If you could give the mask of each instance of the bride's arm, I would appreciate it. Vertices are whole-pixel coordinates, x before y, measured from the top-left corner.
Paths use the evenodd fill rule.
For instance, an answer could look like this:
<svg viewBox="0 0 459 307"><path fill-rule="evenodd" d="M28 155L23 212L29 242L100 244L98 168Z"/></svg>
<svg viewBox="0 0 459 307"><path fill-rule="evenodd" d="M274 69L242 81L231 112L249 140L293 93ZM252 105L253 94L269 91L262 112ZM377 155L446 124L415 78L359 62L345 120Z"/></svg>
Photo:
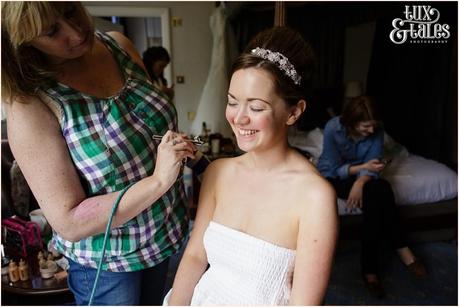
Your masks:
<svg viewBox="0 0 459 307"><path fill-rule="evenodd" d="M215 208L215 187L218 170L219 161L215 161L209 165L205 172L200 192L199 201L195 222L191 234L190 238L179 265L174 281L171 295L167 305L190 305L194 289L196 285L207 268L208 262L206 252L204 248L203 241L204 232L207 228L209 223L212 219Z"/></svg>
<svg viewBox="0 0 459 307"><path fill-rule="evenodd" d="M326 291L331 270L337 237L338 221L336 209L336 198L334 189L322 178L313 184L309 184L309 191L313 191L314 195L305 195L305 202L300 210L299 221L299 226L294 274L291 297L290 296L289 305L321 305Z"/></svg>

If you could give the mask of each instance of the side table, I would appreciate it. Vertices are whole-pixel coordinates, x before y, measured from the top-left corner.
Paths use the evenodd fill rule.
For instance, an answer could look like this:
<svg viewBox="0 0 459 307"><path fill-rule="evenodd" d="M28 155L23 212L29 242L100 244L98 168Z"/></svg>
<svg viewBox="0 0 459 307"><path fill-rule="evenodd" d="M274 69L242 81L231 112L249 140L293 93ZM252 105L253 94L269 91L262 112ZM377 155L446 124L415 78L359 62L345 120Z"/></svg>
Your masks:
<svg viewBox="0 0 459 307"><path fill-rule="evenodd" d="M13 283L8 281L2 277L2 305L8 304L13 305L61 305L68 304L74 301L73 295L70 291L67 283L67 279L58 280L55 278L44 279L39 276L33 276L27 281L20 281Z"/></svg>
<svg viewBox="0 0 459 307"><path fill-rule="evenodd" d="M13 283L6 281L2 280L2 290L11 293L25 295L34 295L55 294L64 293L69 291L67 279L58 280L55 278L44 279L39 276L34 276L27 281L20 281Z"/></svg>

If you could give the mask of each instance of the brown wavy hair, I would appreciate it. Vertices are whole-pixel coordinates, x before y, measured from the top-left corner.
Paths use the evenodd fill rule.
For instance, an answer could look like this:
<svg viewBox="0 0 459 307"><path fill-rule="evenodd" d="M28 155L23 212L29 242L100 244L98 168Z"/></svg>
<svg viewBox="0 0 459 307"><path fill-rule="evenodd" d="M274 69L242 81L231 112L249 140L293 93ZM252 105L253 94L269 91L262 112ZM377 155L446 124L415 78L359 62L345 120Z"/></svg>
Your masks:
<svg viewBox="0 0 459 307"><path fill-rule="evenodd" d="M9 103L19 96L31 96L36 95L39 89L53 79L56 73L56 67L51 66L44 54L29 44L32 40L40 36L51 27L58 17L63 17L79 25L83 31L95 32L91 17L80 2L13 1L2 1L1 6L1 16L2 38L1 56L2 98Z"/></svg>
<svg viewBox="0 0 459 307"><path fill-rule="evenodd" d="M341 118L341 122L344 127L349 131L353 131L356 125L360 122L373 120L379 122L381 119L380 115L379 110L373 98L366 96L359 96L357 97L351 98L348 102L344 104L342 113Z"/></svg>

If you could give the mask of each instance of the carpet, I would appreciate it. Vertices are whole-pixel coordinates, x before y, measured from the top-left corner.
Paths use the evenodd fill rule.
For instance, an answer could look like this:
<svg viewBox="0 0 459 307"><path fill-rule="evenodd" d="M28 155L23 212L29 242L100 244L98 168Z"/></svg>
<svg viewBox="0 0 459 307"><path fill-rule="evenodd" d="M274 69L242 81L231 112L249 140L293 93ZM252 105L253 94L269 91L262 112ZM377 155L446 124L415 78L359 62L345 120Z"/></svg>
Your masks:
<svg viewBox="0 0 459 307"><path fill-rule="evenodd" d="M331 277L325 299L325 305L450 305L458 305L458 276L457 243L438 242L420 243L410 246L416 256L422 260L427 268L428 274L425 278L417 279L408 272L395 251L386 248L381 251L381 280L387 296L383 299L372 298L368 293L360 274L360 245L358 241L344 241L338 246Z"/></svg>

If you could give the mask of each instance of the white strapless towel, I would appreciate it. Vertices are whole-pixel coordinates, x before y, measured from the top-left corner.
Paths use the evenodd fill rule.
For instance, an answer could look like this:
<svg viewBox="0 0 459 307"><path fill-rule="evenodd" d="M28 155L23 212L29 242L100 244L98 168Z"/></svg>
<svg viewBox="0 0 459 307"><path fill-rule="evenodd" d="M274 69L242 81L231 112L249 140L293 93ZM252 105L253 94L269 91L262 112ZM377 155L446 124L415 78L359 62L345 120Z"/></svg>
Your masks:
<svg viewBox="0 0 459 307"><path fill-rule="evenodd" d="M204 235L204 244L210 266L200 279L194 290L191 305L288 305L292 284L295 255L295 251L268 242L215 222L211 221ZM166 306L170 295L170 290L163 302Z"/></svg>

